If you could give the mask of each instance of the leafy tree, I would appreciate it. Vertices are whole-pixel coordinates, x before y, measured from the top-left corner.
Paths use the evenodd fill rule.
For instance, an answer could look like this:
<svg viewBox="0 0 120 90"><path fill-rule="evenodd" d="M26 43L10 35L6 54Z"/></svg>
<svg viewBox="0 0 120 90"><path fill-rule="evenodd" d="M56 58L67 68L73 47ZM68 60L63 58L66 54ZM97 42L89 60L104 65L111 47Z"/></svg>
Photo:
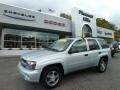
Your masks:
<svg viewBox="0 0 120 90"><path fill-rule="evenodd" d="M120 39L120 30L118 30L114 33L115 39L115 40L119 41Z"/></svg>
<svg viewBox="0 0 120 90"><path fill-rule="evenodd" d="M72 16L64 13L61 13L60 16L61 17L71 20L72 18L70 17Z"/></svg>
<svg viewBox="0 0 120 90"><path fill-rule="evenodd" d="M97 26L109 29L114 30L114 31L118 29L117 28L116 25L113 24L109 22L105 19L99 18L97 18L96 21Z"/></svg>
<svg viewBox="0 0 120 90"><path fill-rule="evenodd" d="M97 18L96 20L97 26L105 28L110 29L115 31L114 36L115 40L119 41L120 39L120 29L117 28L116 25L111 23L106 20L101 18Z"/></svg>

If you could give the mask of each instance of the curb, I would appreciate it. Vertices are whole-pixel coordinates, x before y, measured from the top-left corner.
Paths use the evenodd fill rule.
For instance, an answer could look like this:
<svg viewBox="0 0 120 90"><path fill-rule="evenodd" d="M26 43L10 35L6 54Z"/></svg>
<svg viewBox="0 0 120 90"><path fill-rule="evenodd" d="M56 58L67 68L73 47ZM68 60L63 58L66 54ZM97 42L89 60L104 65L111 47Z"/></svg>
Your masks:
<svg viewBox="0 0 120 90"><path fill-rule="evenodd" d="M16 55L14 56L0 56L0 59L11 58L19 58L20 56L21 55Z"/></svg>

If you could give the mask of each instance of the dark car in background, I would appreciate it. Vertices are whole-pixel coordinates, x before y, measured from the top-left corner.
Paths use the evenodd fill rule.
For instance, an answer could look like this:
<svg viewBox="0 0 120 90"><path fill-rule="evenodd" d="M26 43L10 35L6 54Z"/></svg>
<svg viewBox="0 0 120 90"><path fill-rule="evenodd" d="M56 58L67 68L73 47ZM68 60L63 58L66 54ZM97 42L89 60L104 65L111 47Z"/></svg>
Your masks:
<svg viewBox="0 0 120 90"><path fill-rule="evenodd" d="M119 48L119 45L117 41L113 41L110 45L111 51L111 56L115 56L113 55L118 52Z"/></svg>
<svg viewBox="0 0 120 90"><path fill-rule="evenodd" d="M118 47L120 52L120 42L118 42Z"/></svg>

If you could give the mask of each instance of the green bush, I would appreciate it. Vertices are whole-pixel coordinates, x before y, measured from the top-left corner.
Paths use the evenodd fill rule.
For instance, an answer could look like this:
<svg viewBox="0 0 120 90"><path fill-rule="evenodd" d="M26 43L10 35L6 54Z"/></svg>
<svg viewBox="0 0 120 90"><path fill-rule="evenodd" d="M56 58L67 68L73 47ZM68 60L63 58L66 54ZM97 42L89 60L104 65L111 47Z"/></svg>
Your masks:
<svg viewBox="0 0 120 90"><path fill-rule="evenodd" d="M29 48L29 50L32 50L32 48Z"/></svg>
<svg viewBox="0 0 120 90"><path fill-rule="evenodd" d="M23 48L19 48L19 50L23 50Z"/></svg>

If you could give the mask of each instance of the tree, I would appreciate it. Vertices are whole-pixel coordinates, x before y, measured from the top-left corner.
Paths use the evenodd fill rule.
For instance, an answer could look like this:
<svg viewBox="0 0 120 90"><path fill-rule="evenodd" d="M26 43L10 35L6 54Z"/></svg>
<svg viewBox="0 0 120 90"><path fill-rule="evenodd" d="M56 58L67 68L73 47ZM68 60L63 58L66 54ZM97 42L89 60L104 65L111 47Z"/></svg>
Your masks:
<svg viewBox="0 0 120 90"><path fill-rule="evenodd" d="M115 35L115 40L119 41L120 39L120 29L116 31L115 30L114 37Z"/></svg>
<svg viewBox="0 0 120 90"><path fill-rule="evenodd" d="M115 31L114 36L115 40L119 41L120 39L120 29L117 28L116 25L111 23L106 20L101 18L97 18L96 20L97 26L105 28L110 29Z"/></svg>
<svg viewBox="0 0 120 90"><path fill-rule="evenodd" d="M61 17L71 20L72 18L70 17L72 16L64 13L61 13L60 16Z"/></svg>
<svg viewBox="0 0 120 90"><path fill-rule="evenodd" d="M96 21L97 26L109 29L114 30L114 31L118 29L117 28L116 25L113 24L109 22L105 19L99 18L97 18Z"/></svg>

